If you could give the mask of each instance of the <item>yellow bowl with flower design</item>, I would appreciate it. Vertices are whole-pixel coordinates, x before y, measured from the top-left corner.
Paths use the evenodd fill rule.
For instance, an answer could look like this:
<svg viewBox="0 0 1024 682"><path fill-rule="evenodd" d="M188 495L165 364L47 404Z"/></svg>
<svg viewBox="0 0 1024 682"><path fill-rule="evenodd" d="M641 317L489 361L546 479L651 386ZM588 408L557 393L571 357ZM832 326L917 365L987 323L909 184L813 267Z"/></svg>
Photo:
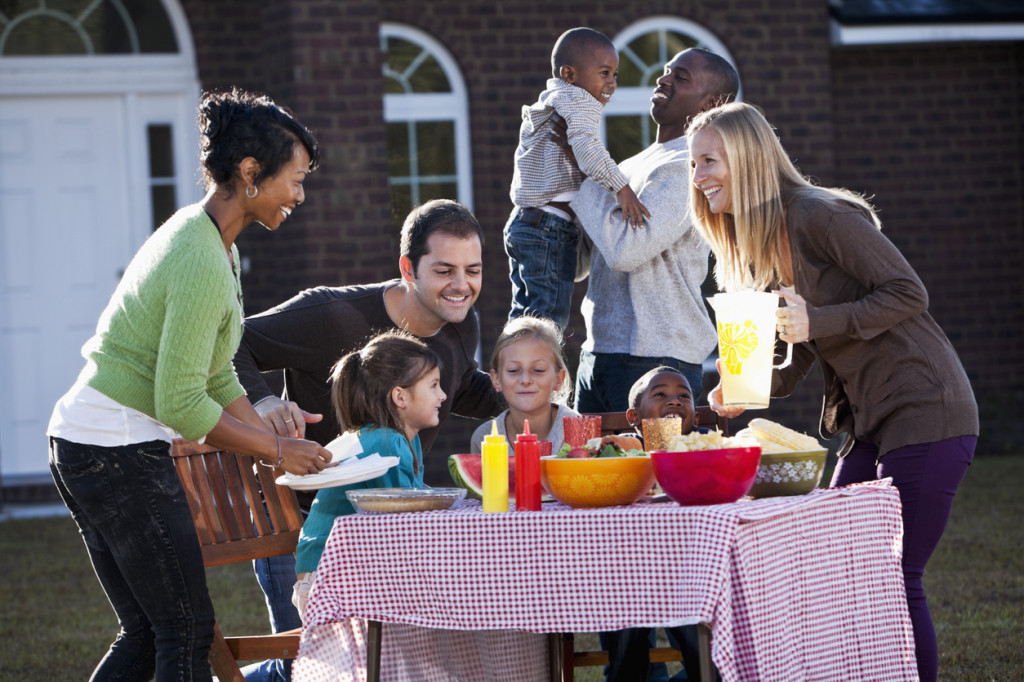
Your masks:
<svg viewBox="0 0 1024 682"><path fill-rule="evenodd" d="M541 459L541 480L544 487L557 501L572 507L606 507L632 504L651 490L655 482L654 470L650 456L625 456L623 457L568 458L546 457Z"/></svg>

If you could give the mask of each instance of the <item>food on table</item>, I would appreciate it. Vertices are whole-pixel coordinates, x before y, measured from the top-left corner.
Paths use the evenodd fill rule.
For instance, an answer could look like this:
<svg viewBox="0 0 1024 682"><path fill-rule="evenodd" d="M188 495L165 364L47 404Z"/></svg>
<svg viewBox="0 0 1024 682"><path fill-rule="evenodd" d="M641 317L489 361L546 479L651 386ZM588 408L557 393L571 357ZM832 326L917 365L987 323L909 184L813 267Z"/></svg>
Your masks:
<svg viewBox="0 0 1024 682"><path fill-rule="evenodd" d="M748 493L751 498L760 498L778 496L804 495L815 489L820 483L826 461L827 451L824 447L814 450L762 453L755 482Z"/></svg>
<svg viewBox="0 0 1024 682"><path fill-rule="evenodd" d="M817 451L823 449L822 445L817 439L788 428L777 423L763 418L755 418L750 421L747 428L740 431L736 436L745 437L752 437L762 446L762 453L771 453Z"/></svg>
<svg viewBox="0 0 1024 682"><path fill-rule="evenodd" d="M450 476L456 485L467 490L467 496L472 499L483 500L482 458L481 454L455 454L448 457L448 465ZM508 491L509 499L515 499L515 459L511 457L508 460Z"/></svg>
<svg viewBox="0 0 1024 682"><path fill-rule="evenodd" d="M581 447L573 447L570 443L566 442L555 456L559 458L587 458L637 456L646 456L639 439L633 436L625 435L612 435L601 437L591 438Z"/></svg>
<svg viewBox="0 0 1024 682"><path fill-rule="evenodd" d="M828 450L816 439L763 418L755 418L737 435L753 437L762 446L762 455L755 482L748 494L754 498L807 494L818 486L822 476Z"/></svg>
<svg viewBox="0 0 1024 682"><path fill-rule="evenodd" d="M732 448L746 448L759 445L753 438L736 436L727 438L717 431L711 431L705 434L695 431L688 434L675 436L666 450L670 452L683 452L709 450L720 450Z"/></svg>
<svg viewBox="0 0 1024 682"><path fill-rule="evenodd" d="M656 479L667 495L680 505L707 505L735 502L748 492L753 484L757 473L760 457L760 447L748 441L749 447L725 447L721 449L696 449L681 451L655 451L651 453ZM707 442L712 439L700 439Z"/></svg>
<svg viewBox="0 0 1024 682"><path fill-rule="evenodd" d="M551 495L561 503L574 507L602 507L632 504L647 493L654 485L654 474L651 459L645 456L597 457L576 459L555 457L543 458L541 462L542 482Z"/></svg>
<svg viewBox="0 0 1024 682"><path fill-rule="evenodd" d="M347 490L346 495L360 513L384 513L430 511L447 509L466 496L467 490L459 488L377 488L379 489Z"/></svg>

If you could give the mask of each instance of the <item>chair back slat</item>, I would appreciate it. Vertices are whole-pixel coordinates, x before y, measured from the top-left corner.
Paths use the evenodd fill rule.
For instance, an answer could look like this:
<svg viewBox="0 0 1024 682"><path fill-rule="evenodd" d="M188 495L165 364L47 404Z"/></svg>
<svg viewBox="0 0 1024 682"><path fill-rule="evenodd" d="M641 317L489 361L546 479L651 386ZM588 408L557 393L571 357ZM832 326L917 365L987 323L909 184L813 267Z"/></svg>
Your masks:
<svg viewBox="0 0 1024 682"><path fill-rule="evenodd" d="M219 528L223 536L222 541L232 541L246 537L242 529L248 523L239 523L235 506L238 501L231 498L228 489L227 471L233 466L234 462L230 461L233 457L224 457L226 466L222 465L222 452L204 454L202 458L206 471L206 481L210 487L214 506L212 510L219 522ZM246 503L240 511L248 512ZM255 536L253 532L248 536Z"/></svg>
<svg viewBox="0 0 1024 682"><path fill-rule="evenodd" d="M234 518L240 529L240 535L235 539L257 537L262 533L252 526L255 521L259 522L263 515L254 513L259 510L260 500L257 489L251 493L247 492L243 481L248 478L253 479L253 458L241 456L234 454L224 453L220 460L220 464L223 470L227 491L231 498L232 502L230 507L234 514Z"/></svg>
<svg viewBox="0 0 1024 682"><path fill-rule="evenodd" d="M204 521L202 507L191 469L192 465L191 458L186 456L174 456L174 463L185 493L189 508L194 521L201 546L213 544L215 540L208 526Z"/></svg>
<svg viewBox="0 0 1024 682"><path fill-rule="evenodd" d="M295 550L302 524L302 517L295 494L291 489L276 485L273 470L265 467L256 467L254 458L175 438L172 447L172 455L189 503L206 566L211 566L287 553ZM259 481L254 468L259 469Z"/></svg>
<svg viewBox="0 0 1024 682"><path fill-rule="evenodd" d="M249 465L244 467L245 475L243 479L248 498L251 502L252 515L256 523L255 532L260 536L273 534L274 529L266 515L274 505L269 502L264 509L264 503L266 492L266 486L262 483L264 475L262 471L268 468L254 462L253 458L236 455L241 466L245 464ZM271 492L278 486L274 485L270 488Z"/></svg>
<svg viewBox="0 0 1024 682"><path fill-rule="evenodd" d="M620 434L628 432L633 432L634 428L629 423L626 417L626 412L610 412L602 413L595 415L601 417L601 436Z"/></svg>
<svg viewBox="0 0 1024 682"><path fill-rule="evenodd" d="M196 520L197 525L202 524L212 537L213 543L221 543L226 541L228 536L225 531L206 466L205 457L199 456L192 459L191 466L192 477L197 491L197 498L200 506L201 518Z"/></svg>
<svg viewBox="0 0 1024 682"><path fill-rule="evenodd" d="M698 421L698 426L706 428L718 430L722 435L727 437L730 435L729 430L729 426L727 418L718 414L709 406L699 406L696 408Z"/></svg>
<svg viewBox="0 0 1024 682"><path fill-rule="evenodd" d="M259 478L267 505L268 510L273 527L279 531L301 530L303 519L295 492L289 487L277 485L275 481L280 472L266 467L259 467Z"/></svg>

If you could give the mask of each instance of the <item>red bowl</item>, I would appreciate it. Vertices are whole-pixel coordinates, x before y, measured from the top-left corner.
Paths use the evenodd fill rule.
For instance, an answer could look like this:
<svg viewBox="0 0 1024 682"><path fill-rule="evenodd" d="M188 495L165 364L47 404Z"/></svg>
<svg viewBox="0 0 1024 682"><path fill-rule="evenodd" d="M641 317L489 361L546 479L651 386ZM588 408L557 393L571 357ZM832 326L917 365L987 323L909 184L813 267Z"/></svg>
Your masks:
<svg viewBox="0 0 1024 682"><path fill-rule="evenodd" d="M651 455L656 479L667 495L681 505L705 505L735 502L750 490L757 475L761 451L761 447L746 447L714 450L703 450L683 452L653 451Z"/></svg>

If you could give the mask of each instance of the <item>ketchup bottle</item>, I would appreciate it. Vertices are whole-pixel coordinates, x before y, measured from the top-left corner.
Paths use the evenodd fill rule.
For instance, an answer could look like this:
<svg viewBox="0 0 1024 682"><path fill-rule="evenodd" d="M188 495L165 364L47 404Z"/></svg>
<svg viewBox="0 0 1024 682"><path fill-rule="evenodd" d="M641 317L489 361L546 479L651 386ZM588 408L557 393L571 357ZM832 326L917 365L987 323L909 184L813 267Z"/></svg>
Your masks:
<svg viewBox="0 0 1024 682"><path fill-rule="evenodd" d="M537 435L530 433L528 421L524 421L524 433L518 435L514 444L516 471L516 511L541 511L540 456L540 445Z"/></svg>

